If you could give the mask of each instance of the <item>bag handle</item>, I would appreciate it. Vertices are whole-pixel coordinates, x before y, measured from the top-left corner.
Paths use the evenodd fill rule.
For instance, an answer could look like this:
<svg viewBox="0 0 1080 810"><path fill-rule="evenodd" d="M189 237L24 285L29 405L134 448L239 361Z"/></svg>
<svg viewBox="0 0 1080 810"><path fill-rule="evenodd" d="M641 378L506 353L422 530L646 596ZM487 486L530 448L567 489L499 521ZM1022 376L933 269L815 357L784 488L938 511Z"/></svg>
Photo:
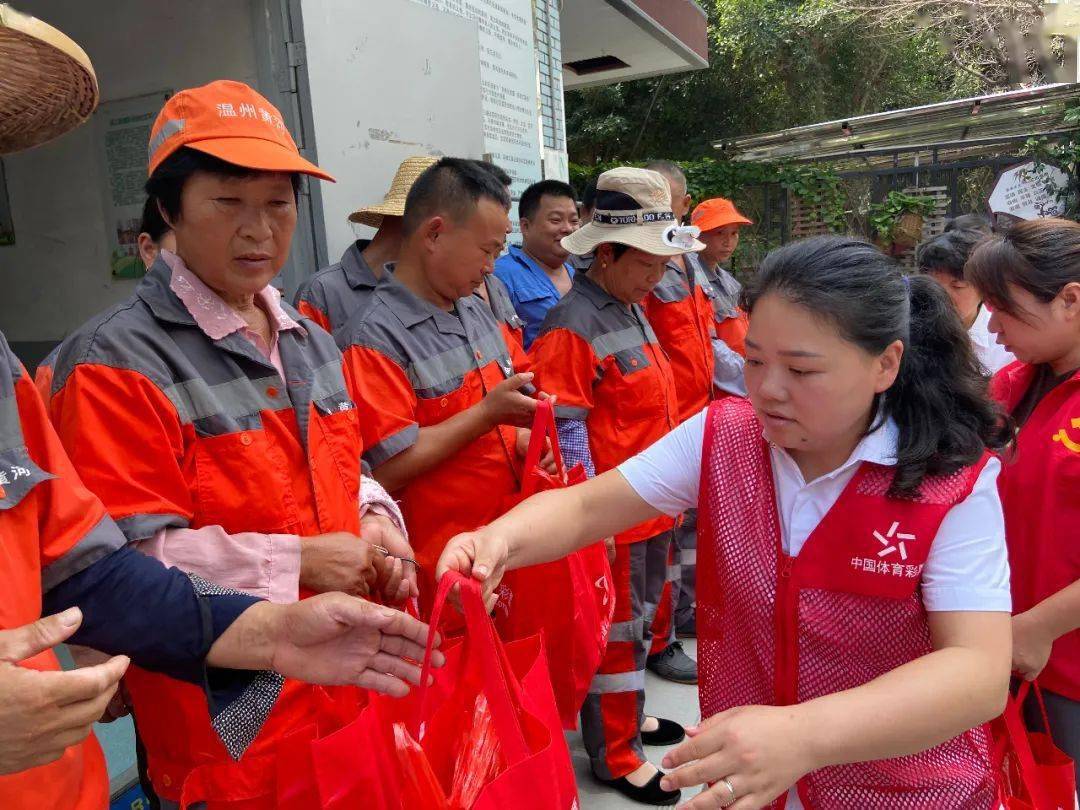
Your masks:
<svg viewBox="0 0 1080 810"><path fill-rule="evenodd" d="M1024 786L1028 792L1036 810L1052 810L1054 804L1047 795L1030 744L1027 728L1023 719L1023 705L1032 687L1032 682L1022 681L1015 696L1009 694L1002 718L1012 748L1016 756ZM1036 688L1041 703L1041 691Z"/></svg>
<svg viewBox="0 0 1080 810"><path fill-rule="evenodd" d="M1050 724L1046 707L1042 691L1037 681L1024 681L1018 689L1018 696L1024 687L1030 687L1030 692L1034 693L1043 723L1043 731L1050 735ZM1020 703L1024 704L1024 699L1020 699Z"/></svg>
<svg viewBox="0 0 1080 810"><path fill-rule="evenodd" d="M545 447L545 439L550 439L559 481L566 481L566 472L557 433L553 406L550 400L539 400L532 427L530 439L524 463L522 483L520 493L523 497L529 497L537 492L537 482L531 473L540 468L540 463Z"/></svg>
<svg viewBox="0 0 1080 810"><path fill-rule="evenodd" d="M465 624L468 643L475 646L470 659L474 656L482 677L482 689L488 703L497 736L508 763L512 767L531 756L510 695L520 696L520 687L512 689L513 676L504 653L499 646L492 621L484 606L480 583L453 571L447 571L440 580L431 617L429 638L423 662L417 712L411 730L418 740L430 692L431 662L436 631L453 585L461 585L459 590L465 613Z"/></svg>

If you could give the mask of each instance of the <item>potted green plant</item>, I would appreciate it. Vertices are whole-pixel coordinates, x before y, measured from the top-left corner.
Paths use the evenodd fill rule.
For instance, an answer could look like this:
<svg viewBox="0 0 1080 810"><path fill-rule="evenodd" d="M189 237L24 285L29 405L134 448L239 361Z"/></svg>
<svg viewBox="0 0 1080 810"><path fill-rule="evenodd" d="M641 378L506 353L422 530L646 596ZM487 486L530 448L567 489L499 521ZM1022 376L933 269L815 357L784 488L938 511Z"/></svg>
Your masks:
<svg viewBox="0 0 1080 810"><path fill-rule="evenodd" d="M884 250L901 251L911 248L920 241L924 219L935 211L936 201L932 198L909 195L899 191L890 191L883 202L872 204L869 209L869 221L877 242Z"/></svg>

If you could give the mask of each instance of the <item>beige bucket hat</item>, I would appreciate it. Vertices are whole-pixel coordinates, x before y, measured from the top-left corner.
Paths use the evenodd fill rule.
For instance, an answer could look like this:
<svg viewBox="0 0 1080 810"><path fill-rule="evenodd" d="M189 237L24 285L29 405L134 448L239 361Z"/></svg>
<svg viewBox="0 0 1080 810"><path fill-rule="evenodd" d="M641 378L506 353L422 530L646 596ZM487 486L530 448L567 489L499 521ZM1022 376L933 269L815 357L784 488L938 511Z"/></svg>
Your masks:
<svg viewBox="0 0 1080 810"><path fill-rule="evenodd" d="M350 221L377 229L381 226L384 216L404 216L406 198L413 185L423 172L438 162L439 158L427 156L414 156L406 159L399 167L390 188L381 204L360 208L349 216Z"/></svg>
<svg viewBox="0 0 1080 810"><path fill-rule="evenodd" d="M623 244L656 256L672 256L705 249L705 245L696 239L699 229L676 222L672 209L669 183L661 174L650 170L626 167L606 171L598 178L596 203L592 221L560 242L565 249L576 255L585 255L593 252L598 245L606 243Z"/></svg>
<svg viewBox="0 0 1080 810"><path fill-rule="evenodd" d="M82 124L93 112L99 100L98 83L89 57L74 41L47 23L0 3L0 117L0 153L16 152L47 142Z"/></svg>

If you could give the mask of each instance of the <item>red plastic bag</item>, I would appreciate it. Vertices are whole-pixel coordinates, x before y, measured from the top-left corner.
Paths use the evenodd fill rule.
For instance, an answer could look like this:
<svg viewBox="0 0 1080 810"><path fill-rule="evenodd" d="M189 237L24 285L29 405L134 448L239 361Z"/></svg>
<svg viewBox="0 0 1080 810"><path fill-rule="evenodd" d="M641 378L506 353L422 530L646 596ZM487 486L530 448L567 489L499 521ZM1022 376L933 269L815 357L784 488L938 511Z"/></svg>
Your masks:
<svg viewBox="0 0 1080 810"><path fill-rule="evenodd" d="M1075 772L1073 760L1056 747L1047 731L1035 732L1028 730L1023 720L1023 705L1030 691L1034 691L1043 719L1043 728L1049 730L1049 725L1041 690L1038 685L1025 681L1020 684L1015 696L1010 695L1004 714L991 725L994 738L994 763L1000 777L1002 805L1009 810L1073 810L1077 804Z"/></svg>
<svg viewBox="0 0 1080 810"><path fill-rule="evenodd" d="M614 587L605 545L599 542L561 560L508 572L499 588L499 599L494 612L496 628L503 640L523 639L538 633L543 634L556 701L564 729L575 729L579 711L604 654L614 611ZM556 431L552 404L541 400L537 410L525 463L522 486L518 495L507 505L507 509L539 491L568 487L586 480L585 470L578 464L567 473L564 467ZM546 439L550 439L558 473L552 476L540 466Z"/></svg>
<svg viewBox="0 0 1080 810"><path fill-rule="evenodd" d="M516 810L561 810L576 807L577 793L569 752L559 724L541 639L536 637L502 645L497 638L476 582L448 573L440 583L432 617L432 628L437 626L452 585L459 584L465 611L466 636L447 650L447 665L435 673L435 683L399 700L374 695L360 717L336 733L312 743L312 758L322 810L420 810L490 810L512 807ZM430 645L424 663L424 684L430 669Z"/></svg>

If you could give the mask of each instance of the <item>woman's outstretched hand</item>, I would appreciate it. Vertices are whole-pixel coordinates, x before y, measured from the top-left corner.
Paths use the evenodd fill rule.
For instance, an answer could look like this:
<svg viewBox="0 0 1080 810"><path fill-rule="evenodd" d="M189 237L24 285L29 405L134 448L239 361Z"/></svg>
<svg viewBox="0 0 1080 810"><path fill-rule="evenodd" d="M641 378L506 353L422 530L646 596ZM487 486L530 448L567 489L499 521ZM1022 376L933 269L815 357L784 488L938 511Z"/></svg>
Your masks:
<svg viewBox="0 0 1080 810"><path fill-rule="evenodd" d="M493 609L497 598L496 591L505 573L509 552L507 543L501 536L486 529L460 534L450 540L439 559L436 569L436 580L440 579L448 571L454 571L481 582L485 605L489 611Z"/></svg>

